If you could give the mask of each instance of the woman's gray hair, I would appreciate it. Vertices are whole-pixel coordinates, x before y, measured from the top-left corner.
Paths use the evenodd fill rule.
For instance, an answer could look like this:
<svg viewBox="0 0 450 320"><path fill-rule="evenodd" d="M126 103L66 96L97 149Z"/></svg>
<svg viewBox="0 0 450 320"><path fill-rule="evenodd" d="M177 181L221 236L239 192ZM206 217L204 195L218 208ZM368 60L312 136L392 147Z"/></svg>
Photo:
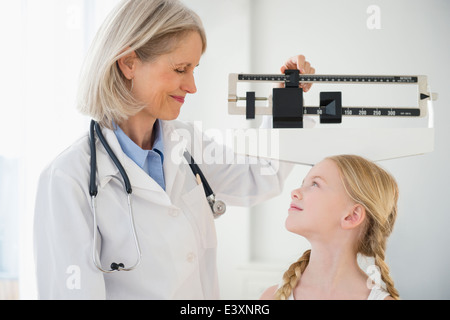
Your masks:
<svg viewBox="0 0 450 320"><path fill-rule="evenodd" d="M149 62L161 55L169 53L174 50L179 40L189 32L198 32L202 39L204 53L207 45L206 36L202 23L198 15L177 0L123 0L109 15L98 32L89 50L81 72L77 103L77 107L80 112L91 117L107 128L113 129L113 122L118 124L141 111L145 106L134 98L131 92L129 81L122 73L117 63L119 59L135 51L138 58L144 62Z"/></svg>

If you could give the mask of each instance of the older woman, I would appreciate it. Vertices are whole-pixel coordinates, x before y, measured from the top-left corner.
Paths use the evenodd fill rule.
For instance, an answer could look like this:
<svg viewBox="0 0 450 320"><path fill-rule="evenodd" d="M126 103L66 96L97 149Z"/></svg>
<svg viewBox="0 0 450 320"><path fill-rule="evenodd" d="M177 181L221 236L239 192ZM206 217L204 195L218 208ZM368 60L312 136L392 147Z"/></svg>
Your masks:
<svg viewBox="0 0 450 320"><path fill-rule="evenodd" d="M187 95L197 92L193 74L206 48L206 37L199 17L177 0L125 0L111 13L99 31L90 50L83 69L79 93L79 110L97 121L92 123L92 130L55 159L42 174L39 185L35 214L35 246L39 296L44 299L219 299L216 262L216 237L213 215L202 184L193 173L183 157L185 149L195 155L213 142L193 133L194 127L176 120ZM256 164L221 163L206 165L196 158L205 177L211 177L210 182L218 197L233 205L250 206L279 194L290 167L274 168L271 176L260 172L269 168L271 164L260 161ZM297 68L306 73L315 73L302 55L288 60L281 70ZM117 157L116 163L111 159L111 152ZM102 137L108 148L96 136ZM125 188L127 177L131 184Z"/></svg>

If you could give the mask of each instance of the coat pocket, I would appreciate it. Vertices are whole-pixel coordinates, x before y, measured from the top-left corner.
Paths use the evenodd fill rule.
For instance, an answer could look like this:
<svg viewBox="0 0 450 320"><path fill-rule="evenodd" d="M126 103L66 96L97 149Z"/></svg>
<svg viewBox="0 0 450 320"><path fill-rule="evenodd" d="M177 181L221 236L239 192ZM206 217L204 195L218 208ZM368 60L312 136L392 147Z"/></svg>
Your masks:
<svg viewBox="0 0 450 320"><path fill-rule="evenodd" d="M204 189L203 185L199 185L181 197L186 205L190 215L192 215L193 221L198 229L201 242L205 248L213 248L217 247L217 238L214 219L212 211L206 198Z"/></svg>

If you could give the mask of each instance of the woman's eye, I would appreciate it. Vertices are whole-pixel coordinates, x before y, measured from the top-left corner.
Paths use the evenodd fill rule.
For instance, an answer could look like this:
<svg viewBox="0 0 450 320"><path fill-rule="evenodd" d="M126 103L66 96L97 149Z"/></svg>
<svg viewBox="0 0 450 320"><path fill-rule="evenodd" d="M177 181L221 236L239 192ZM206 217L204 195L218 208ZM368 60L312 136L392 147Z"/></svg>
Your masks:
<svg viewBox="0 0 450 320"><path fill-rule="evenodd" d="M182 74L186 72L186 70L182 69L176 69L175 71L180 74Z"/></svg>

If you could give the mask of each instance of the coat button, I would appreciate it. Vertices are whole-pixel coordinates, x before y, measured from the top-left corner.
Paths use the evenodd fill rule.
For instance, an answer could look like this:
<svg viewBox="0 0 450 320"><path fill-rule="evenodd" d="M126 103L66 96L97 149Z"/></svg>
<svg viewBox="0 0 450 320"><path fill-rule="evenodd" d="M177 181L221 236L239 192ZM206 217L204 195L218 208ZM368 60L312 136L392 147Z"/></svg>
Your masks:
<svg viewBox="0 0 450 320"><path fill-rule="evenodd" d="M180 214L180 210L178 209L171 209L170 211L169 209L169 214L170 216L175 218L179 216Z"/></svg>
<svg viewBox="0 0 450 320"><path fill-rule="evenodd" d="M190 252L187 256L187 262L192 263L194 263L196 258L196 255L195 254L191 252L191 254Z"/></svg>

